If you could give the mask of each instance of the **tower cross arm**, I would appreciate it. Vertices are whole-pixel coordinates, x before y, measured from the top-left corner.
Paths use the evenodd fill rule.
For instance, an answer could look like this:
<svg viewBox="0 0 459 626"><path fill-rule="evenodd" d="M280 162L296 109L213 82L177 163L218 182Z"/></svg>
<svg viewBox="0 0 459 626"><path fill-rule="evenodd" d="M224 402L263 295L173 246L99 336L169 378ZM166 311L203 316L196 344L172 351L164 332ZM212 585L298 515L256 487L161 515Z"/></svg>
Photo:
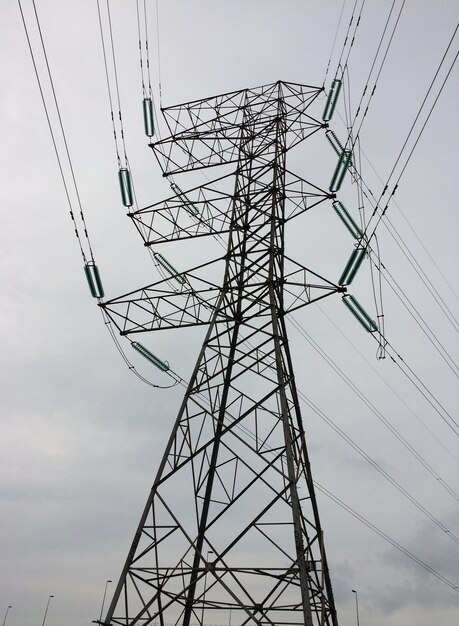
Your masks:
<svg viewBox="0 0 459 626"><path fill-rule="evenodd" d="M169 176L188 171L231 163L239 160L241 147L253 145L250 137L243 133L243 126L247 129L247 123L251 124L255 132L262 128L269 130L270 126L278 123L279 114L278 97L282 97L283 105L282 115L289 138L285 146L286 150L297 144L324 127L324 123L309 114L308 108L322 92L322 88L278 81L276 83L251 89L246 89L163 109L163 114L170 132L170 136L151 145L165 176Z"/></svg>
<svg viewBox="0 0 459 626"><path fill-rule="evenodd" d="M289 268L284 276L283 285L283 313L291 313L296 310L333 294L346 292L346 288L333 283L319 274L295 261L286 256L284 256Z"/></svg>
<svg viewBox="0 0 459 626"><path fill-rule="evenodd" d="M207 280L198 277L194 272L219 261L217 260L169 277L155 283L104 302L100 306L122 335L128 335L136 333L208 324L215 311L221 295L221 287Z"/></svg>
<svg viewBox="0 0 459 626"><path fill-rule="evenodd" d="M212 235L217 236L230 231L231 214L228 210L228 204L232 201L233 190L228 188L228 184L232 183L234 174L232 173L198 187L184 191L174 182L170 185L176 193L166 200L153 204L129 214L141 236L146 246L172 241Z"/></svg>

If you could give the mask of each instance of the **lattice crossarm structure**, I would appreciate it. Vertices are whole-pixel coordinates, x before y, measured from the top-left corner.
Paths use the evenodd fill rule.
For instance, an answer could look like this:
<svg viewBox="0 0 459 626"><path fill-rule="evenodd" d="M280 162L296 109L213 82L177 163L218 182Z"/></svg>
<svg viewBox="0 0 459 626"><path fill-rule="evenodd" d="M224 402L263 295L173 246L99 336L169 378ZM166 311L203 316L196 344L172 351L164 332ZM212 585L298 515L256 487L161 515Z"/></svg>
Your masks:
<svg viewBox="0 0 459 626"><path fill-rule="evenodd" d="M318 186L307 180L287 170L286 169L285 184L285 196L286 200L285 215L285 222L289 221L301 215L306 211L321 204L327 200L336 198L335 194Z"/></svg>
<svg viewBox="0 0 459 626"><path fill-rule="evenodd" d="M336 293L345 293L347 288L335 284L316 272L289 258L284 255L284 267L288 270L284 273L283 282L283 313L291 313L307 305L327 297Z"/></svg>
<svg viewBox="0 0 459 626"><path fill-rule="evenodd" d="M107 315L117 328L121 335L129 335L145 332L210 324L212 314L216 311L216 304L221 293L221 289L213 285L196 289L189 285L180 289L156 289L152 286L142 288L135 292L107 301L101 305ZM296 271L282 281L284 285L284 313L290 313L337 292L345 292L347 288L324 284L306 283L310 271L305 268ZM266 281L247 287L244 307L239 314L245 323L254 318L270 315L270 306L262 296L266 289ZM227 320L226 316L220 309L214 323ZM235 291L235 286L227 290Z"/></svg>
<svg viewBox="0 0 459 626"><path fill-rule="evenodd" d="M231 197L228 242L222 286L213 296L206 335L115 592L103 622L105 626L157 625L208 626L216 624L238 626L338 626L335 608L285 325L286 310L312 300L310 291L317 287L323 295L337 292L339 287L286 258L283 244L287 212L285 160L288 148L312 132L312 121L305 111L321 90L284 83L275 84L183 106L174 111L190 146L182 171L234 160L236 167L234 192ZM166 298L208 297L194 285L190 290L186 284ZM211 132L216 137L231 137L227 145L208 142ZM165 300L153 300L147 293L142 305L150 302L159 309ZM112 316L118 302L110 301L106 312ZM180 140L176 137L167 144L173 152Z"/></svg>
<svg viewBox="0 0 459 626"><path fill-rule="evenodd" d="M254 133L266 132L272 140L276 121L272 116L272 104L278 97L282 98L284 105L283 117L289 134L288 143L285 148L290 148L327 125L305 112L324 89L279 81L271 85L237 91L206 99L162 109L170 130L171 136L151 145L165 176L202 168L238 162L240 150L250 144L251 136L242 136L242 130L247 120L247 114L257 109L257 124L253 129ZM263 158L263 147L260 143L252 156Z"/></svg>
<svg viewBox="0 0 459 626"><path fill-rule="evenodd" d="M229 232L231 215L227 210L233 194L224 189L233 177L232 173L195 188L184 191L176 184L172 183L175 195L168 199L129 214L147 247L168 242L207 236L218 236Z"/></svg>
<svg viewBox="0 0 459 626"><path fill-rule="evenodd" d="M121 335L129 335L144 332L201 325L207 325L216 310L218 319L222 314L215 306L221 297L221 288L217 285L193 274L204 266L199 266L186 273L178 274L179 279L183 277L183 282L176 285L173 278L164 279L135 291L104 302L101 306L110 320L114 323Z"/></svg>

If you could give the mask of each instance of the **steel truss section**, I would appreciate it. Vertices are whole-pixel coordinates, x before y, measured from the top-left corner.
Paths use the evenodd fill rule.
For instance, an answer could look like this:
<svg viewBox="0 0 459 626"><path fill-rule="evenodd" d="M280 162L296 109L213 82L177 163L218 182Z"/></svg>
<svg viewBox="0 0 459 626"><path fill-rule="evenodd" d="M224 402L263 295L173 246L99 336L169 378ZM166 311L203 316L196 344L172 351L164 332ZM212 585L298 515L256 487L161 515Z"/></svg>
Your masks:
<svg viewBox="0 0 459 626"><path fill-rule="evenodd" d="M168 199L129 214L144 241L145 247L173 241L206 236L218 236L229 232L231 215L227 208L233 196L220 189L224 182L235 177L233 173L184 192L174 183L175 195ZM334 198L335 194L326 191L286 170L285 175L285 220L288 221L323 202L328 199Z"/></svg>
<svg viewBox="0 0 459 626"><path fill-rule="evenodd" d="M203 234L228 233L222 285L218 286L199 277L199 267L184 273L186 279L176 286L165 280L104 304L105 310L124 334L204 323L208 325L205 338L103 625L144 625L319 626L337 626L337 619L285 324L285 313L343 289L285 256L284 231L286 222L331 195L286 171L285 162L288 149L323 126L307 112L321 89L281 82L272 85L244 90L163 110L172 135L152 147L166 158L165 175L231 162L235 163L234 190L230 195L219 194L208 184L185 193L176 190L175 197L136 214L144 240L148 245ZM154 226L152 214L168 223L163 230ZM191 217L202 231L188 230ZM199 210L185 211L190 201ZM188 220L181 231L181 216Z"/></svg>

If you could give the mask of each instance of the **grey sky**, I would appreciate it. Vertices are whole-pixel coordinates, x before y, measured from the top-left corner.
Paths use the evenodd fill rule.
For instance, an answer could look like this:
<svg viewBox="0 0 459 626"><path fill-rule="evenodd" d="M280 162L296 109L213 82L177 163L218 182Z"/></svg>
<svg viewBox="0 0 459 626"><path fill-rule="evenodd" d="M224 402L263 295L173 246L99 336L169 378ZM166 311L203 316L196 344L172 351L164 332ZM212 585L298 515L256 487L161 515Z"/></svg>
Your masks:
<svg viewBox="0 0 459 626"><path fill-rule="evenodd" d="M117 579L180 401L180 391L151 390L131 375L117 353L88 291L16 1L3 0L0 7L0 59L2 139L0 152L2 224L0 231L2 299L0 498L1 532L0 612L12 603L7 625L30 626L42 620L48 594L53 594L47 625L80 626L98 618L105 581ZM314 85L322 84L342 1L258 0L159 0L161 69L164 106L282 79ZM36 0L59 102L92 241L108 298L154 281L158 275L120 203L95 1ZM362 623L368 626L457 625L459 596L380 539L319 493L318 497L341 626L355 624L353 589L358 589ZM402 212L457 293L457 217L458 75L455 67L403 177L388 215L456 317L459 303L403 219ZM336 299L298 313L298 321L447 482L459 493L459 441L390 360L375 361L375 344ZM456 24L459 6L455 0L408 0L362 130L362 150L383 180L389 173ZM448 578L459 584L459 546L433 525L307 408L303 408L314 477L323 485ZM425 472L290 325L289 329L298 387L455 534L459 534L459 505ZM161 200L171 193L143 136L135 2L111 1L127 147L140 206ZM457 379L386 285L384 289L387 337L453 416L457 417ZM289 235L291 256L336 281L353 244L331 211L309 212ZM382 260L457 363L459 337L382 226L379 230ZM351 96L354 109L362 90L391 4L390 0L367 0L349 63ZM203 336L200 330L155 335L141 339L187 378ZM336 161L322 136L289 157L288 168L321 186L327 186ZM369 265L363 268L351 290L373 315ZM201 255L192 244L171 253L175 264L184 269ZM158 83L154 2L150 3L150 40L155 91ZM381 191L381 184L364 157L361 173L376 195ZM139 369L159 384L168 380L136 359ZM349 183L342 195L347 206L356 208L355 189ZM23 0L35 47L38 52L30 2ZM326 313L375 369L371 369L326 317ZM343 137L345 129L337 116L332 128ZM390 383L409 408L394 395L377 374ZM450 453L421 425L417 418L426 423ZM347 1L344 20L347 25L352 2ZM337 41L338 50L343 44L344 22Z"/></svg>

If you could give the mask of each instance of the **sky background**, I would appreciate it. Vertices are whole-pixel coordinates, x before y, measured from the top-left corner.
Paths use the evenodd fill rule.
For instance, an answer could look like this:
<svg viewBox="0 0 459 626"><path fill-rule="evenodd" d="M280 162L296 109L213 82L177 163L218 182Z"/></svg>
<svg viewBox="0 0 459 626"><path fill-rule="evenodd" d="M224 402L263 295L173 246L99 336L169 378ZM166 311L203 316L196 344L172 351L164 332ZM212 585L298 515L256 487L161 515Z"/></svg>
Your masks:
<svg viewBox="0 0 459 626"><path fill-rule="evenodd" d="M79 626L98 618L106 579L117 580L181 399L181 390L153 390L131 374L116 351L88 289L16 1L3 0L0 5L0 62L2 138L0 148L2 226L0 232L2 299L1 314L0 581L0 612L13 605L6 624L28 626L42 621L48 595L53 594L47 625ZM294 0L159 0L162 99L165 106L279 80L322 86L343 2ZM450 531L438 528L398 492L309 409L302 408L315 480L442 574L459 585L459 546L451 535L459 535L459 503L418 464L290 324L289 330L298 387ZM158 280L158 274L121 205L95 1L36 0L62 117L94 251L108 298ZM362 626L457 625L459 595L381 539L323 495L317 493L340 625L355 624L354 589L358 590ZM457 217L458 71L454 68L404 174L388 217L456 318L459 312L457 278L458 221ZM345 310L338 297L304 309L295 318L448 485L459 493L459 441L438 414L411 385L391 359L375 360L376 344ZM407 0L362 131L362 176L376 196L390 172L457 23L458 1ZM126 142L140 207L171 195L143 134L135 3L112 0L111 5ZM457 416L457 369L446 364L387 284L383 287L387 339L453 416ZM298 219L287 240L288 255L336 281L353 247L349 236L329 207ZM456 363L459 351L458 334L381 224L379 233L382 261ZM367 0L349 61L350 96L353 112L361 94L392 2ZM187 379L203 337L203 329L144 336L141 340ZM336 161L322 134L288 156L288 169L326 188ZM193 265L207 250L192 243L165 255L181 270ZM368 261L352 286L352 292L374 316ZM158 65L155 3L148 2L153 86L158 93ZM45 74L30 2L22 0L42 78ZM326 87L333 75L353 3L347 0ZM160 385L170 379L133 357L140 371ZM356 190L347 179L340 198L355 212ZM345 136L342 99L331 126L340 137ZM459 48L456 37L449 61ZM194 185L206 180L196 173Z"/></svg>

